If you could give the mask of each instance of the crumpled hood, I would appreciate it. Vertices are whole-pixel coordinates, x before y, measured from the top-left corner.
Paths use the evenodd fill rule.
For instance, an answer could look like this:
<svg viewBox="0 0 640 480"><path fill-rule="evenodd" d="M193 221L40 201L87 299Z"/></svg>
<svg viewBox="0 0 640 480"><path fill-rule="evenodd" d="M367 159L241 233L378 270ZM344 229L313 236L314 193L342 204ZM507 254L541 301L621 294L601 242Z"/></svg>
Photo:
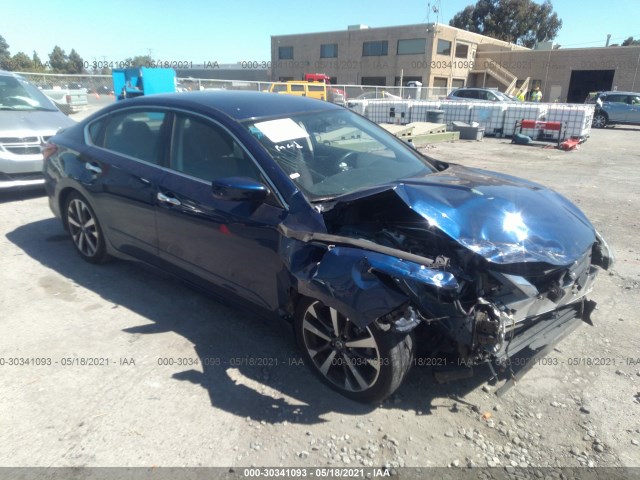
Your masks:
<svg viewBox="0 0 640 480"><path fill-rule="evenodd" d="M72 126L77 123L58 111L18 110L14 111L8 110L0 110L0 137L18 137L41 136L47 136L55 134L60 128Z"/></svg>
<svg viewBox="0 0 640 480"><path fill-rule="evenodd" d="M382 189L376 188L376 194L392 189L406 205L426 220L429 228L437 228L457 242L493 263L504 264L527 262L542 262L559 266L568 265L581 258L596 240L595 229L579 209L560 194L532 182L498 173L452 165L446 170L423 177L406 179L393 183ZM363 201L372 193L357 192L340 199L338 203L346 201Z"/></svg>

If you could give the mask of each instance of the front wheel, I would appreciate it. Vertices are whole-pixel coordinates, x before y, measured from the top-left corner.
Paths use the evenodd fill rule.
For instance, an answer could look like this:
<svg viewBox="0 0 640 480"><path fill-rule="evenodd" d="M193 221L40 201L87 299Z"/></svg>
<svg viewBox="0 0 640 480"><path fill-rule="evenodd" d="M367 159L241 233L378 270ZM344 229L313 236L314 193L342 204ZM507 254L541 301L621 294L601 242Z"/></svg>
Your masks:
<svg viewBox="0 0 640 480"><path fill-rule="evenodd" d="M362 402L378 402L389 396L400 386L412 363L414 351L414 339L412 334L400 334L380 328L375 322L363 328L359 327L343 314L317 300L305 299L298 306L295 319L296 336L307 364L322 381L346 397Z"/></svg>
<svg viewBox="0 0 640 480"><path fill-rule="evenodd" d="M104 263L108 258L104 236L101 227L95 214L85 198L75 192L70 194L65 203L65 221L75 248L83 259L91 263Z"/></svg>
<svg viewBox="0 0 640 480"><path fill-rule="evenodd" d="M593 118L592 125L595 128L603 128L607 125L608 119L606 115L602 113L596 113Z"/></svg>

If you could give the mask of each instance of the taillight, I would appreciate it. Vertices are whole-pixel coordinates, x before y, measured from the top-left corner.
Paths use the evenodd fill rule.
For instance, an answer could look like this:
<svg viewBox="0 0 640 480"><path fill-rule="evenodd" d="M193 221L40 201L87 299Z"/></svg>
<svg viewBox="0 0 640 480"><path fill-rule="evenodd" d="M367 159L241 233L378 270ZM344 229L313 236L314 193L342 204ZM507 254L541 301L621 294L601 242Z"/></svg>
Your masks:
<svg viewBox="0 0 640 480"><path fill-rule="evenodd" d="M44 159L45 160L46 160L51 156L56 153L58 148L56 144L50 143L46 143L42 148L42 152Z"/></svg>
<svg viewBox="0 0 640 480"><path fill-rule="evenodd" d="M67 104L71 104L72 103L71 96L72 95L68 94L64 97L66 98L66 102Z"/></svg>

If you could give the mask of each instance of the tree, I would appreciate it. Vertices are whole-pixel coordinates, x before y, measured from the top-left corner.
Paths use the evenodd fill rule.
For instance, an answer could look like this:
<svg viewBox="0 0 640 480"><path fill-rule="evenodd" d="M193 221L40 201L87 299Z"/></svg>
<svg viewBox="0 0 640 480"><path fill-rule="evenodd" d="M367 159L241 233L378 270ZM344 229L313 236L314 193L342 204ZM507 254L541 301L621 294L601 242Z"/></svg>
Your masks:
<svg viewBox="0 0 640 480"><path fill-rule="evenodd" d="M541 4L536 3L532 0L478 0L476 4L468 6L456 14L450 22L451 26L510 42L515 43L531 48L538 42L552 39L556 37L562 25L562 21L553 10L552 4L547 0Z"/></svg>
<svg viewBox="0 0 640 480"><path fill-rule="evenodd" d="M130 57L126 59L124 63L128 65L125 66L132 68L139 67L148 67L151 65L152 59L150 55L138 55L132 58Z"/></svg>
<svg viewBox="0 0 640 480"><path fill-rule="evenodd" d="M36 72L43 72L45 71L45 67L36 51L34 49L32 57L33 71Z"/></svg>
<svg viewBox="0 0 640 480"><path fill-rule="evenodd" d="M11 56L10 57L9 46L5 40L0 34L0 69L8 69Z"/></svg>
<svg viewBox="0 0 640 480"><path fill-rule="evenodd" d="M75 74L79 74L83 72L84 68L84 62L81 56L73 48L68 57L67 67L66 69L67 73Z"/></svg>
<svg viewBox="0 0 640 480"><path fill-rule="evenodd" d="M640 39L636 40L635 41L634 37L631 36L622 42L622 46L633 46L640 45Z"/></svg>
<svg viewBox="0 0 640 480"><path fill-rule="evenodd" d="M27 72L32 71L32 67L33 67L31 58L23 52L19 52L11 57L9 70L14 71L23 72Z"/></svg>
<svg viewBox="0 0 640 480"><path fill-rule="evenodd" d="M57 44L49 55L49 63L54 73L67 73L68 56L66 54Z"/></svg>

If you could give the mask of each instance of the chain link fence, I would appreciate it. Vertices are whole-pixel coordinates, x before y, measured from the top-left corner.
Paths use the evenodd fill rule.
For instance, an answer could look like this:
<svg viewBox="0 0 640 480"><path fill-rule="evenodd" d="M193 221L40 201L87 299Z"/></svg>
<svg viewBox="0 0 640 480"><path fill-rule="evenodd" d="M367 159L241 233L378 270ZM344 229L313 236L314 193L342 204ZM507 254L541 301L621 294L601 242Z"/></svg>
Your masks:
<svg viewBox="0 0 640 480"><path fill-rule="evenodd" d="M408 99L439 100L445 98L452 89L440 87L409 87L349 85L331 85L330 88L347 100L359 100L382 99L393 100ZM42 90L58 89L85 89L88 94L113 94L113 83L111 75L79 75L28 73L18 73ZM177 80L176 91L223 90L240 90L268 92L273 82L262 82L254 81L203 79L191 77L181 77Z"/></svg>
<svg viewBox="0 0 640 480"><path fill-rule="evenodd" d="M43 90L50 90L67 89L71 90L86 89L87 93L113 93L113 83L111 75L94 75L62 74L52 74L21 72L16 72L34 85Z"/></svg>

